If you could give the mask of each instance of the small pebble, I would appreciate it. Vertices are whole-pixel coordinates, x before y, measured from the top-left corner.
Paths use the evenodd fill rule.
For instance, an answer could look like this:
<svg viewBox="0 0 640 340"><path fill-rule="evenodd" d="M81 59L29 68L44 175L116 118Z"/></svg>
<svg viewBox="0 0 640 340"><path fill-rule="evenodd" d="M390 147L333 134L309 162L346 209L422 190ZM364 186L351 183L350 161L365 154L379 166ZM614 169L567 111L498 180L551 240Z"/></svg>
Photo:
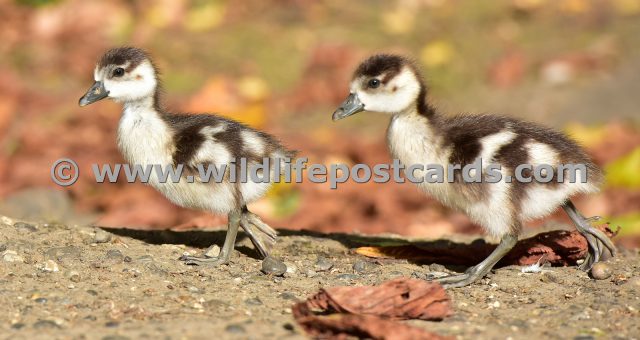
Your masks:
<svg viewBox="0 0 640 340"><path fill-rule="evenodd" d="M211 309L225 309L229 307L229 305L228 303L218 299L212 299L205 302L204 301L204 306Z"/></svg>
<svg viewBox="0 0 640 340"><path fill-rule="evenodd" d="M20 230L21 231L26 231L33 232L37 231L37 227L34 225L28 223L22 222L18 222L14 224L14 227Z"/></svg>
<svg viewBox="0 0 640 340"><path fill-rule="evenodd" d="M262 265L261 271L268 275L273 275L280 276L287 272L287 266L283 262L278 259L268 256L263 260Z"/></svg>
<svg viewBox="0 0 640 340"><path fill-rule="evenodd" d="M307 269L305 273L305 274L308 278L312 278L316 276L317 276L318 273L315 271L311 269Z"/></svg>
<svg viewBox="0 0 640 340"><path fill-rule="evenodd" d="M146 263L153 262L153 257L150 255L143 255L139 257L138 257L136 261L142 263Z"/></svg>
<svg viewBox="0 0 640 340"><path fill-rule="evenodd" d="M106 256L107 258L112 259L124 259L124 257L121 251L117 249L111 249L107 251Z"/></svg>
<svg viewBox="0 0 640 340"><path fill-rule="evenodd" d="M291 274L296 274L298 270L297 266L295 264L291 263L285 263L287 270L286 268L286 273Z"/></svg>
<svg viewBox="0 0 640 340"><path fill-rule="evenodd" d="M429 266L429 271L436 272L446 272L448 271L447 268L440 264L435 263L430 265Z"/></svg>
<svg viewBox="0 0 640 340"><path fill-rule="evenodd" d="M589 335L579 335L574 337L573 336L573 340L594 340L595 338L593 336Z"/></svg>
<svg viewBox="0 0 640 340"><path fill-rule="evenodd" d="M38 299L37 297L34 301L37 303L43 304L47 302L48 300L46 298L40 297Z"/></svg>
<svg viewBox="0 0 640 340"><path fill-rule="evenodd" d="M130 340L130 338L125 336L119 335L108 335L103 337L102 340Z"/></svg>
<svg viewBox="0 0 640 340"><path fill-rule="evenodd" d="M39 264L38 267L39 269L45 272L57 272L59 271L59 267L57 263L55 261L51 260L48 260L43 263Z"/></svg>
<svg viewBox="0 0 640 340"><path fill-rule="evenodd" d="M330 270L333 266L334 264L330 261L324 257L320 256L319 256L314 266L314 269L319 272L326 271Z"/></svg>
<svg viewBox="0 0 640 340"><path fill-rule="evenodd" d="M33 324L33 327L37 329L48 328L59 328L60 326L55 322L51 320L39 320Z"/></svg>
<svg viewBox="0 0 640 340"><path fill-rule="evenodd" d="M261 305L264 303L257 297L253 297L255 298L251 298L244 301L246 305L255 306Z"/></svg>
<svg viewBox="0 0 640 340"><path fill-rule="evenodd" d="M118 327L119 325L119 323L115 321L110 321L106 323L105 322L105 327L112 328Z"/></svg>
<svg viewBox="0 0 640 340"><path fill-rule="evenodd" d="M337 279L344 280L356 280L360 277L358 275L346 273L345 274L341 274L336 277Z"/></svg>
<svg viewBox="0 0 640 340"><path fill-rule="evenodd" d="M45 253L45 258L59 262L62 262L78 260L82 254L82 250L75 246L67 246L65 247L57 247L48 249Z"/></svg>
<svg viewBox="0 0 640 340"><path fill-rule="evenodd" d="M226 332L234 334L238 334L245 333L246 331L244 327L240 325L236 324L230 324L232 325L228 325L225 329Z"/></svg>
<svg viewBox="0 0 640 340"><path fill-rule="evenodd" d="M93 241L95 243L106 243L110 241L111 241L112 235L102 229L96 229L95 235Z"/></svg>
<svg viewBox="0 0 640 340"><path fill-rule="evenodd" d="M6 244L0 244L0 252L4 252L7 248Z"/></svg>
<svg viewBox="0 0 640 340"><path fill-rule="evenodd" d="M543 282L548 283L563 283L563 281L557 274L549 272L545 272L540 276L540 280Z"/></svg>
<svg viewBox="0 0 640 340"><path fill-rule="evenodd" d="M612 269L611 268L607 263L603 262L598 262L593 265L593 266L590 272L592 278L596 279L597 280L603 280L608 278L611 277L612 273Z"/></svg>
<svg viewBox="0 0 640 340"><path fill-rule="evenodd" d="M24 262L24 260L22 256L18 255L16 251L10 250L4 250L6 251L2 252L2 257L5 262Z"/></svg>
<svg viewBox="0 0 640 340"><path fill-rule="evenodd" d="M352 267L355 272L360 273L364 272L367 268L367 262L366 262L362 260L359 260L355 262Z"/></svg>
<svg viewBox="0 0 640 340"><path fill-rule="evenodd" d="M214 245L210 247L204 254L205 257L212 258L218 257L221 251L220 247L218 245Z"/></svg>
<svg viewBox="0 0 640 340"><path fill-rule="evenodd" d="M293 293L289 292L284 292L280 294L279 297L286 300L297 300L297 298Z"/></svg>

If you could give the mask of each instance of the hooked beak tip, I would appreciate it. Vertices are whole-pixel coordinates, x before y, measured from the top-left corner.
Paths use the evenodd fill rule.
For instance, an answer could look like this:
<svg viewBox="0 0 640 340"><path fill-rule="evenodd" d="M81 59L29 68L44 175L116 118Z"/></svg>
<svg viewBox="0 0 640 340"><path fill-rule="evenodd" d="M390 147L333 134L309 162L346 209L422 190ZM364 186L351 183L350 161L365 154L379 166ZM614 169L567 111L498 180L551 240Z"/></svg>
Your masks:
<svg viewBox="0 0 640 340"><path fill-rule="evenodd" d="M351 93L339 107L334 112L332 116L332 120L335 121L345 118L354 114L365 110L363 104L355 93Z"/></svg>
<svg viewBox="0 0 640 340"><path fill-rule="evenodd" d="M341 115L345 112L341 109L338 109L333 113L332 118L333 121L337 121L343 118L345 118Z"/></svg>

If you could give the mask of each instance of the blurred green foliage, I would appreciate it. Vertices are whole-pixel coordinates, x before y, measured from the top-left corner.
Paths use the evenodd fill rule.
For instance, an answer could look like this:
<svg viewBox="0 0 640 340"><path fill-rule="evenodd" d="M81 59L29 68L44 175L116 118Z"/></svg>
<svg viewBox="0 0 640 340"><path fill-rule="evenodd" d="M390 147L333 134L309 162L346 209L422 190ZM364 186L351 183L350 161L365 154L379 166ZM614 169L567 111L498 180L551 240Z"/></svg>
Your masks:
<svg viewBox="0 0 640 340"><path fill-rule="evenodd" d="M26 6L37 7L54 4L58 3L63 0L15 0L16 3L20 5Z"/></svg>

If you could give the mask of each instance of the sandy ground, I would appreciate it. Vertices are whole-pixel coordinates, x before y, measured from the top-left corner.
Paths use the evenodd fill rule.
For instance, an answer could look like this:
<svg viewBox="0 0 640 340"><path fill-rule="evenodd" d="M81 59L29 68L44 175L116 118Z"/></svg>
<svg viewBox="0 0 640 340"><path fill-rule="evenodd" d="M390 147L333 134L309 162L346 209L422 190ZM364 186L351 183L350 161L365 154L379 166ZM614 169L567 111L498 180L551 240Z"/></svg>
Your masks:
<svg viewBox="0 0 640 340"><path fill-rule="evenodd" d="M248 239L240 237L231 264L215 268L188 266L177 260L184 252L199 254L211 243L222 243L224 230L180 232L113 229L18 222L5 217L0 220L0 304L4 307L0 317L0 337L15 339L51 338L70 339L128 339L143 338L184 339L233 338L250 339L283 338L297 339L306 337L292 318L290 306L316 292L319 288L340 285L372 285L397 277L446 269L438 264L420 265L401 260L372 260L353 254L352 249L367 242L367 237L354 235L318 234L283 230L273 254L288 264L289 270L283 277L273 277L260 273L261 264ZM499 268L481 282L468 287L450 290L455 314L442 322L410 321L410 324L444 335L451 335L461 339L597 338L614 339L640 339L640 257L638 251L622 250L620 256L611 261L613 276L604 280L594 280L575 268L551 268L543 273L523 274L520 267Z"/></svg>

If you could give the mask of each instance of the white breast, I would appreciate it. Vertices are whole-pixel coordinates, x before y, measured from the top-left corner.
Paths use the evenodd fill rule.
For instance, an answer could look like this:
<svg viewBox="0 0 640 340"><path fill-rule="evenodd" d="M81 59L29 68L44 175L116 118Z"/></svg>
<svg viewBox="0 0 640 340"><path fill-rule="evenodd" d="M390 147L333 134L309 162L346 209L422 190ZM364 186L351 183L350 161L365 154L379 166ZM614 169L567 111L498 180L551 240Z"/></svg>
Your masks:
<svg viewBox="0 0 640 340"><path fill-rule="evenodd" d="M125 159L129 162L130 166L138 165L143 167L159 165L163 168L173 165L173 152L175 148L173 144L171 130L155 111L147 109L140 109L128 107L124 111L119 125L117 138L118 146ZM190 184L184 176L179 182L174 183L170 180L161 184L154 170L149 179L149 184L160 192L168 199L179 206L196 209L200 209L218 213L226 213L234 209L236 205L234 194L234 187L228 183L203 183L196 181Z"/></svg>
<svg viewBox="0 0 640 340"><path fill-rule="evenodd" d="M408 167L413 164L422 164L426 167L427 165L434 164L441 165L446 172L450 151L442 146L442 142L439 137L434 134L426 119L426 118L413 114L395 115L391 121L387 134L387 142L389 146L392 157L399 160L402 164ZM450 206L460 201L455 199L455 194L452 190L451 185L445 181L445 183L422 183L418 185L422 190L430 194L443 203ZM425 175L425 171L414 171L414 177L421 178Z"/></svg>
<svg viewBox="0 0 640 340"><path fill-rule="evenodd" d="M446 181L448 163L451 151L450 147L443 145L443 141L433 131L424 117L414 115L394 116L388 131L388 141L393 157L398 159L407 166L411 164L433 164L440 165L445 171L445 183L421 183L418 187L445 205L465 211L472 220L480 224L490 234L500 236L505 234L512 224L510 211L504 208L508 202L510 185L504 182L493 184L483 201L473 197L465 196L464 190L457 189ZM489 136L481 141L483 150L480 156L489 160L493 158L500 145L508 143L515 135L505 132Z"/></svg>
<svg viewBox="0 0 640 340"><path fill-rule="evenodd" d="M172 132L155 110L129 106L125 108L118 129L118 147L127 161L132 165L138 165L144 168L148 165L161 166L163 170L168 166L173 166L173 154L175 149ZM227 213L232 210L239 208L236 196L240 195L242 203L250 203L262 197L270 187L271 183L254 183L248 175L248 183L237 184L226 181L222 183L203 183L199 180L198 173L193 174L194 180L191 184L184 175L179 182L175 183L169 180L165 183L160 183L157 173L153 170L148 183L160 192L168 199L179 206L210 211L216 213ZM211 166L217 166L220 170L222 165L229 166L232 156L224 144L212 137L215 133L225 130L225 124L214 127L204 126L199 132L206 138L191 161L192 165L200 164L204 167ZM264 146L253 132L243 131L242 135L244 143L248 145L253 151L264 151Z"/></svg>
<svg viewBox="0 0 640 340"><path fill-rule="evenodd" d="M146 109L138 109L135 107L125 107L118 129L117 136L118 147L127 161L132 164L138 164L145 166L148 164L157 164L166 165L172 163L172 155L173 151L172 140L172 134L168 127L161 119L155 111Z"/></svg>

